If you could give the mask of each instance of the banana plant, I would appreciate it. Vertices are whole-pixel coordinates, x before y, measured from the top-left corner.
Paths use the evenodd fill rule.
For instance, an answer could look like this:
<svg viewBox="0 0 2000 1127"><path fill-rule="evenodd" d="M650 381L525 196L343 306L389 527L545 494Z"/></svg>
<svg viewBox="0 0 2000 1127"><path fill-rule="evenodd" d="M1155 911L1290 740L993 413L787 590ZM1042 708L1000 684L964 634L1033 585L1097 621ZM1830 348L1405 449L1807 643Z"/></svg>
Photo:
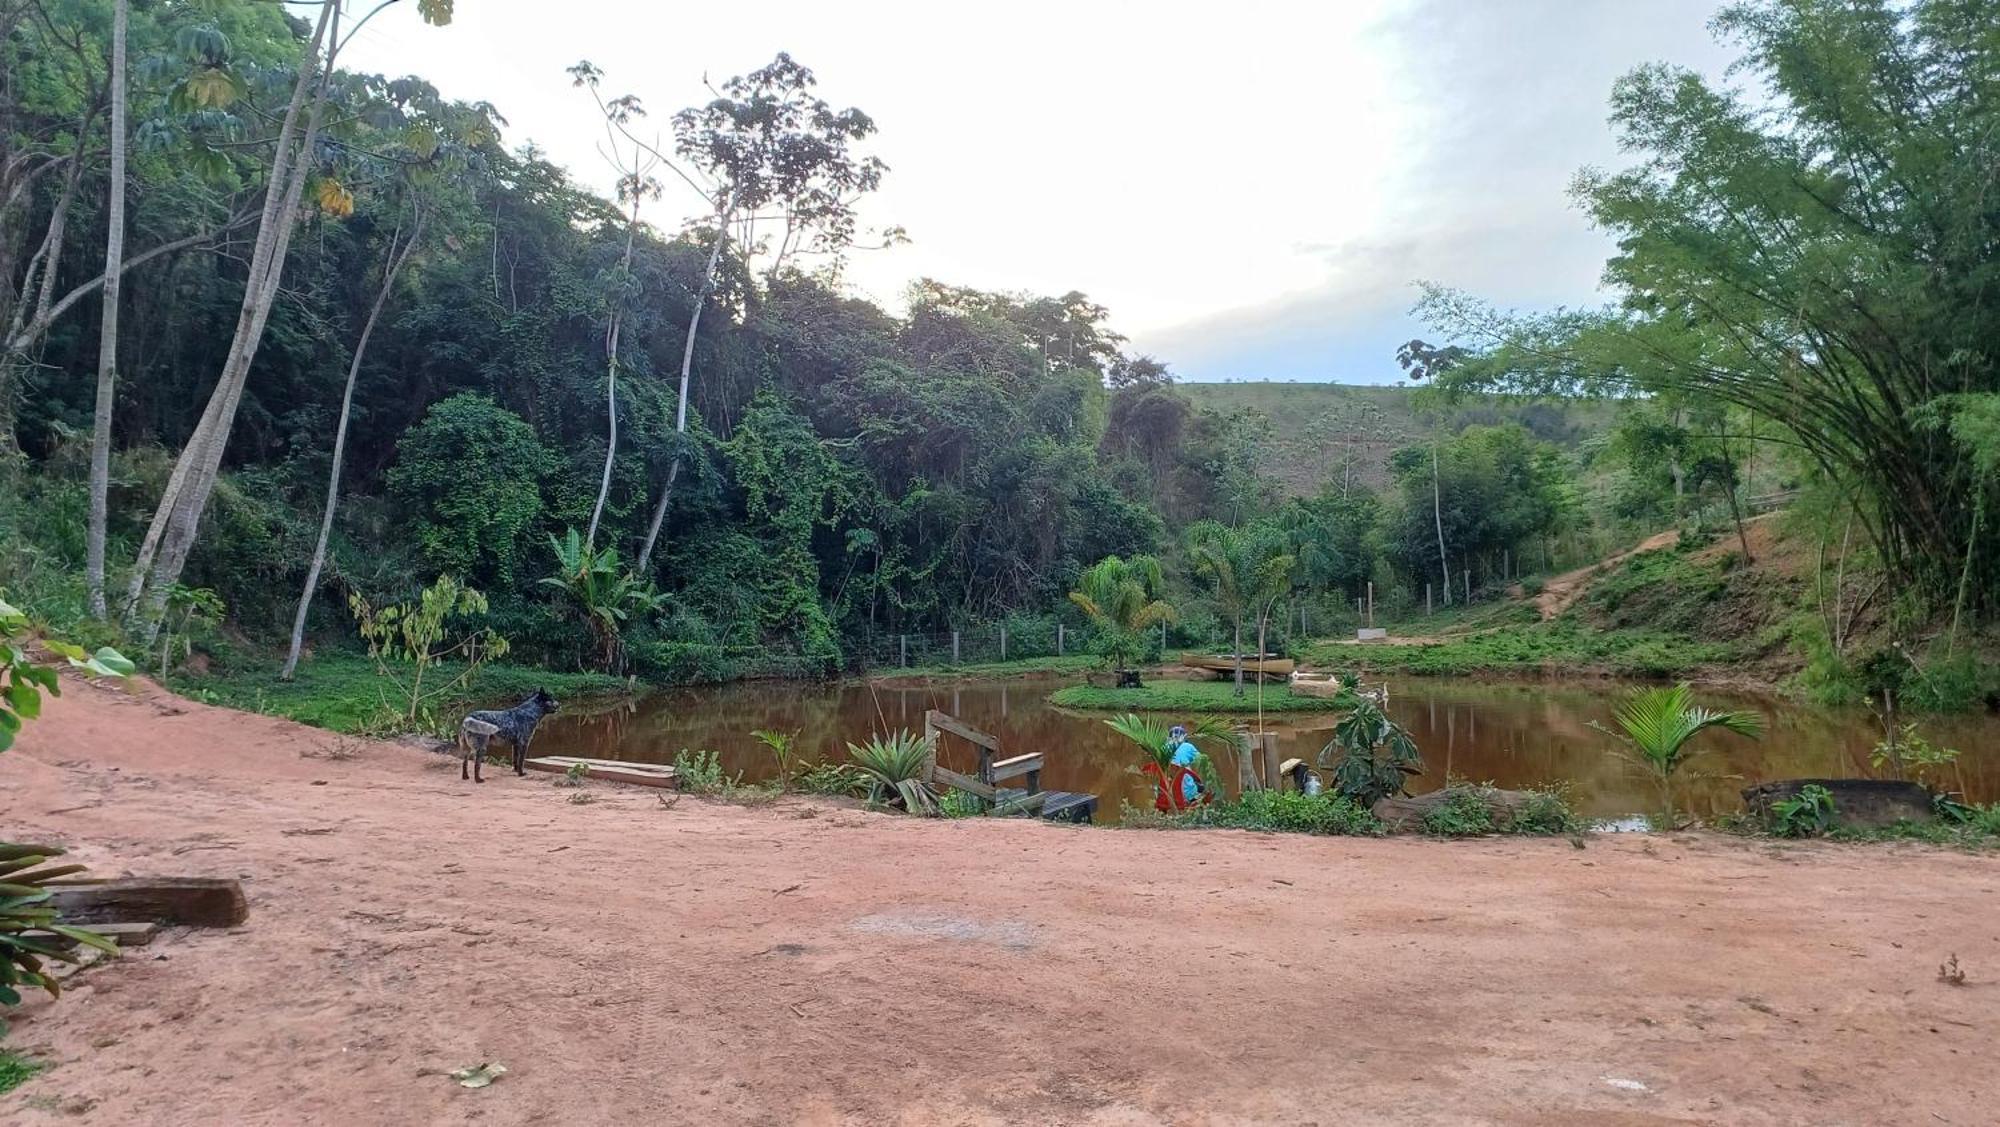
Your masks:
<svg viewBox="0 0 2000 1127"><path fill-rule="evenodd" d="M541 584L566 593L582 613L597 640L600 659L607 670L616 669L622 652L623 627L632 614L657 612L666 600L629 570L622 569L616 548L595 548L572 527L564 539L548 537L557 562L557 572L540 580Z"/></svg>

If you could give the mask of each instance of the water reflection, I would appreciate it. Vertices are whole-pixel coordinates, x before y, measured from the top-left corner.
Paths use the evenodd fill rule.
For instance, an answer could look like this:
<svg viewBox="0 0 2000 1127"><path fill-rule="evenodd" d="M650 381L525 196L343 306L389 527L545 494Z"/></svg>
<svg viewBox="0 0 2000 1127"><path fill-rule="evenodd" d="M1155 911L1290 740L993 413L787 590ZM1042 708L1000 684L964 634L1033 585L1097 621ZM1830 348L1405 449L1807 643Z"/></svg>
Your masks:
<svg viewBox="0 0 2000 1127"><path fill-rule="evenodd" d="M1136 752L1096 717L1061 713L1044 699L1062 680L1016 680L878 689L864 684L747 683L660 691L636 701L567 707L545 726L535 745L539 753L670 763L679 749L712 749L728 770L754 782L770 777L774 764L750 734L754 729L798 730L800 754L807 760L841 757L845 743L877 730L921 727L925 710L938 707L1000 737L1009 755L1040 750L1047 758L1044 786L1100 794L1100 819L1115 820L1120 799L1149 804L1149 784L1134 772ZM1513 787L1567 782L1580 814L1609 818L1651 808L1657 802L1650 782L1609 751L1617 743L1590 724L1612 725L1612 707L1629 688L1611 683L1574 687L1487 684L1443 678L1412 678L1391 683L1391 715L1414 735L1429 768L1412 789L1430 789L1453 777ZM1735 810L1740 787L1764 779L1803 776L1873 776L1867 756L1880 734L1866 711L1821 709L1783 700L1703 692L1703 703L1716 707L1756 709L1767 717L1767 735L1756 743L1723 734L1703 734L1697 745L1710 751L1694 765L1709 776L1681 784L1686 801L1704 814ZM1931 740L1964 752L1954 771L1956 788L1981 803L2000 796L2000 720L1980 715L1935 718L1924 723ZM1268 719L1284 757L1314 758L1330 738L1334 716ZM941 760L962 771L974 763L970 749L947 737ZM1224 749L1214 750L1224 780L1233 785L1236 765Z"/></svg>

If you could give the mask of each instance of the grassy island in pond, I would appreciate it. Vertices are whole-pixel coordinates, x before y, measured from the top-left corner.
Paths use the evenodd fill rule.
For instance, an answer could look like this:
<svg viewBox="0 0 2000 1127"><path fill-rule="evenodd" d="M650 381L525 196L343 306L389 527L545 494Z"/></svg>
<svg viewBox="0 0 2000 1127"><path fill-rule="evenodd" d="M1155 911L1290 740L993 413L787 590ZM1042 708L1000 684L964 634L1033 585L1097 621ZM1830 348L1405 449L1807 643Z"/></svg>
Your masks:
<svg viewBox="0 0 2000 1127"><path fill-rule="evenodd" d="M1155 681L1139 689L1076 685L1056 691L1048 699L1058 707L1089 711L1140 712L1256 713L1261 707L1257 686L1246 686L1242 696L1236 696L1234 684L1226 682ZM1293 694L1288 687L1267 685L1262 689L1261 708L1262 712L1336 712L1351 707L1351 697L1322 698Z"/></svg>

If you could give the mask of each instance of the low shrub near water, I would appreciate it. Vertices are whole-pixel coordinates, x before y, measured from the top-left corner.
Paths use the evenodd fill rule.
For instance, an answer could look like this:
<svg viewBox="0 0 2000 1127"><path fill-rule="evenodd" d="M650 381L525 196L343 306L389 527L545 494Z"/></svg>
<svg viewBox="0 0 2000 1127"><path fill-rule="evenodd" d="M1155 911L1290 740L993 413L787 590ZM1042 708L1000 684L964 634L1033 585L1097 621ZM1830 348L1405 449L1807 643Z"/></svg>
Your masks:
<svg viewBox="0 0 2000 1127"><path fill-rule="evenodd" d="M1381 824L1364 807L1333 794L1310 795L1266 790L1249 792L1237 800L1212 803L1172 815L1125 805L1121 812L1121 824L1131 828L1164 829L1223 828L1326 835L1373 835L1381 832Z"/></svg>
<svg viewBox="0 0 2000 1127"><path fill-rule="evenodd" d="M1243 696L1237 697L1232 682L1153 681L1138 689L1103 688L1091 685L1070 686L1053 693L1048 700L1058 707L1089 711L1205 713L1250 713L1259 710L1258 686L1246 682ZM1352 698L1344 694L1332 699L1293 694L1285 685L1265 685L1262 692L1261 709L1265 713L1342 711L1352 705Z"/></svg>

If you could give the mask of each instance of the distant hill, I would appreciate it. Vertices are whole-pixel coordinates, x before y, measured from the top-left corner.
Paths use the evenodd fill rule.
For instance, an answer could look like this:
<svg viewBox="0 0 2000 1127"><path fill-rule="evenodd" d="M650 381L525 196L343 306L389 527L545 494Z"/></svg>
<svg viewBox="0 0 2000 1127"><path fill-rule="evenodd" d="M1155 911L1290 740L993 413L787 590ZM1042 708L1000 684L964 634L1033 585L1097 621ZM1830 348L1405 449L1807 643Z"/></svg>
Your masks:
<svg viewBox="0 0 2000 1127"><path fill-rule="evenodd" d="M1420 414L1414 405L1415 388L1265 381L1221 383L1186 382L1176 385L1197 407L1222 412L1249 410L1269 419L1273 441L1269 471L1290 495L1307 495L1347 471L1372 488L1387 482L1387 462L1393 451L1427 436L1434 419L1430 413ZM1544 440L1572 449L1610 427L1614 408L1606 403L1573 404L1510 396L1479 396L1436 412L1435 420L1448 434L1472 426L1517 422Z"/></svg>

